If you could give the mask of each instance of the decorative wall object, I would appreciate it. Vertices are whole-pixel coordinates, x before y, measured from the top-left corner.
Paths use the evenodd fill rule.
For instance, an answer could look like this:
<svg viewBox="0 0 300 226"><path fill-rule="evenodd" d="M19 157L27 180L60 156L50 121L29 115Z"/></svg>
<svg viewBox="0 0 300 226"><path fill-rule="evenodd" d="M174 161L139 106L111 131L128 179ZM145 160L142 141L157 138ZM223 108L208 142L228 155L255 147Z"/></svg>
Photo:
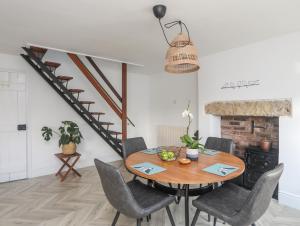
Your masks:
<svg viewBox="0 0 300 226"><path fill-rule="evenodd" d="M231 82L225 82L225 84L220 88L223 89L235 89L244 88L248 88L252 86L259 86L260 84L260 80L252 80L248 81L242 80L241 81Z"/></svg>

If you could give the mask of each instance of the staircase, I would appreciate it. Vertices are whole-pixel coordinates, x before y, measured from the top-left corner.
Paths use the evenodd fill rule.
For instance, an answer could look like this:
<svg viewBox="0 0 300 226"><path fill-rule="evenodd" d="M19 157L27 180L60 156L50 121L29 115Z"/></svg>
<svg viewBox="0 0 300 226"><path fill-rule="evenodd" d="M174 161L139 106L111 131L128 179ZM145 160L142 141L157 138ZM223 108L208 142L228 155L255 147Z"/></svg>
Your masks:
<svg viewBox="0 0 300 226"><path fill-rule="evenodd" d="M47 49L32 46L31 48L22 47L26 54L20 54L48 84L76 111L81 118L92 127L100 137L102 137L109 146L122 157L122 141L127 137L127 124L128 120L134 127L134 124L127 118L126 93L126 81L122 80L125 83L124 92L122 90L122 99L121 97L112 86L104 75L90 57L86 57L102 78L104 77L109 87L111 86L113 93L116 93L118 98L122 104L122 110L118 106L83 64L77 55L67 53L73 61L90 81L99 92L99 93L113 109L122 120L122 132L116 131L110 129L115 123L102 121L100 117L106 114L103 112L99 112L91 111L91 105L95 104L95 101L87 100L82 100L79 95L85 91L79 88L73 89L68 88L69 83L74 79L72 76L66 75L56 75L56 69L62 65L60 63L48 61L42 61L43 57L46 53ZM122 70L122 76L125 71ZM120 137L122 134L122 139Z"/></svg>

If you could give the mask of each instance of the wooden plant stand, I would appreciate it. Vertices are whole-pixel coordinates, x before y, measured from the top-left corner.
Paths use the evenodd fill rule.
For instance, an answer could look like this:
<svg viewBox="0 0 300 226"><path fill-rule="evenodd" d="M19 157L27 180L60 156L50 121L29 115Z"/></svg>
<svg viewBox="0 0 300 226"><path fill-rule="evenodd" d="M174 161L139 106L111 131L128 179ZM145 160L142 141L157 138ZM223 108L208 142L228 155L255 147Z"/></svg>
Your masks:
<svg viewBox="0 0 300 226"><path fill-rule="evenodd" d="M70 155L66 155L62 153L56 153L55 156L63 162L63 164L59 170L56 174L56 176L60 176L61 178L61 182L63 182L71 171L72 171L77 175L80 177L81 177L81 173L80 175L79 172L74 169L75 164L76 164L81 156L82 155L76 152L75 153ZM68 166L68 170L64 173L62 171L66 165L67 168ZM69 164L69 162L72 158L74 158L76 159L72 162L74 163Z"/></svg>

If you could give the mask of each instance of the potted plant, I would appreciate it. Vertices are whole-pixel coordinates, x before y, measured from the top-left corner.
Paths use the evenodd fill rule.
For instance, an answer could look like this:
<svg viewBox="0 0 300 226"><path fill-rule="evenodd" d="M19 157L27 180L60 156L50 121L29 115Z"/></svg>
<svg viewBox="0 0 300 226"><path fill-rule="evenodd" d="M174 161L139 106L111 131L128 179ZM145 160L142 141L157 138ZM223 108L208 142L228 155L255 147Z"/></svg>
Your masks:
<svg viewBox="0 0 300 226"><path fill-rule="evenodd" d="M199 150L203 151L204 149L204 145L200 143L201 138L199 139L198 139L195 137L191 137L189 134L189 128L191 124L193 117L193 115L190 110L190 103L189 103L187 108L183 111L182 116L184 118L188 118L188 125L186 130L186 134L184 136L180 137L181 141L185 146L187 149L186 153L186 157L192 160L197 160L199 155Z"/></svg>
<svg viewBox="0 0 300 226"><path fill-rule="evenodd" d="M53 136L53 132L54 133L59 136L59 140L58 144L60 148L61 146L63 154L74 154L76 151L76 144L80 143L82 138L83 138L81 133L77 124L71 121L62 121L62 125L58 129L59 132L55 131L48 127L43 127L41 131L42 131L42 135L45 141L49 141Z"/></svg>

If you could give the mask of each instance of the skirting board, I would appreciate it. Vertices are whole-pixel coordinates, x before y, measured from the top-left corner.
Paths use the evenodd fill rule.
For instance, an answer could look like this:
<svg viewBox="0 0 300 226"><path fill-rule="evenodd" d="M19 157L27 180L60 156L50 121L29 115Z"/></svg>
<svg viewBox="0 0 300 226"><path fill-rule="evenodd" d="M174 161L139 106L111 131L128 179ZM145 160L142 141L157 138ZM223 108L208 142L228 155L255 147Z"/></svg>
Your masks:
<svg viewBox="0 0 300 226"><path fill-rule="evenodd" d="M300 196L298 195L293 194L288 192L280 191L279 194L279 203L290 207L295 208L300 210Z"/></svg>

